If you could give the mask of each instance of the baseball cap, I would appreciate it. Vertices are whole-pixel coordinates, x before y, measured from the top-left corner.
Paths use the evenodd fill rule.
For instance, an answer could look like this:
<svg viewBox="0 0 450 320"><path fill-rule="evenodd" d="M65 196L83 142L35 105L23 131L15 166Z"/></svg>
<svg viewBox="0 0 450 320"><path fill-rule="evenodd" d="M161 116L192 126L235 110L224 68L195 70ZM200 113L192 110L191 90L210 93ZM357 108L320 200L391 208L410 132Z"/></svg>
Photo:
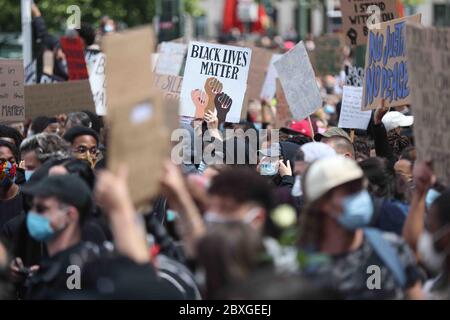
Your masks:
<svg viewBox="0 0 450 320"><path fill-rule="evenodd" d="M351 141L351 139L347 132L344 130L340 128L336 127L329 127L326 132L322 133L318 133L314 136L314 140L319 142L323 139L321 138L329 138L337 136L342 137L350 141Z"/></svg>
<svg viewBox="0 0 450 320"><path fill-rule="evenodd" d="M61 201L77 208L80 213L86 213L90 210L92 203L91 192L89 186L78 176L72 174L68 175L49 176L44 178L38 182L33 184L27 184L22 187L23 193L33 196L44 197L55 197Z"/></svg>
<svg viewBox="0 0 450 320"><path fill-rule="evenodd" d="M355 161L340 155L337 156L331 157L314 162L307 171L305 179L305 192L306 200L311 203L319 199L328 192L336 187L340 186L349 182L361 179L365 176L362 170Z"/></svg>
<svg viewBox="0 0 450 320"><path fill-rule="evenodd" d="M397 111L391 111L393 112L389 112L383 117L382 122L383 123L385 127L387 132L388 132L399 127L408 127L413 125L414 121L414 117L412 116L406 116L403 114Z"/></svg>
<svg viewBox="0 0 450 320"><path fill-rule="evenodd" d="M308 137L312 138L311 126L308 120L304 120L300 121L297 121L299 122L294 121L291 123L290 128L291 129L296 132L300 133L305 136Z"/></svg>

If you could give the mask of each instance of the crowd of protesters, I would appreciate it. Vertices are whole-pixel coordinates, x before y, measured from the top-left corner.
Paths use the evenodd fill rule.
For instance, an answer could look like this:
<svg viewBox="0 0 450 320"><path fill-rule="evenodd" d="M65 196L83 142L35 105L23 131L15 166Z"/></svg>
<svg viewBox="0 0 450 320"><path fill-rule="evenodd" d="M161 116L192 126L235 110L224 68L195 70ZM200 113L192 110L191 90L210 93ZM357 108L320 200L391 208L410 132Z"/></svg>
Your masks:
<svg viewBox="0 0 450 320"><path fill-rule="evenodd" d="M450 192L433 172L433 163L417 161L412 131L414 119L408 106L392 110L380 106L373 114L368 130L351 132L338 128L343 81L342 76L330 76L318 80L326 104L308 120L298 119L285 123L280 130L279 140L258 145L258 163L248 161L253 145L243 136L233 136L236 151L245 153L244 163L236 164L228 155L230 150L223 148L226 161L210 164L188 162L176 166L168 157L161 172L160 194L150 202L146 212L139 212L133 205L127 183L128 167L122 166L115 174L104 168L108 153L106 134L108 129L100 117L89 112L78 112L52 117L38 117L16 129L10 126L0 124L0 299L352 299L450 299ZM274 101L250 101L247 119L238 124L220 124L215 114L206 114L204 121L180 124L188 128L192 138L208 129L217 140L228 146L222 134L225 129L273 130L278 102ZM67 72L58 42L47 33L39 9L33 8L35 29L55 55L55 75L66 78ZM105 18L100 33L85 25L79 32L89 47L103 34L114 31L114 22Z"/></svg>

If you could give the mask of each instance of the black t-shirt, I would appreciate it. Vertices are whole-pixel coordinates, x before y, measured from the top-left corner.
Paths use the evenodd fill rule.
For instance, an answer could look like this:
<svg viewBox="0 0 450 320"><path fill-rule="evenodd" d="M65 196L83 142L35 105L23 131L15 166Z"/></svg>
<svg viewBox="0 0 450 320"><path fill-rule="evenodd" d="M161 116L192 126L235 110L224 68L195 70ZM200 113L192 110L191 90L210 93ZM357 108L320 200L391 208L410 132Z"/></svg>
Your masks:
<svg viewBox="0 0 450 320"><path fill-rule="evenodd" d="M45 259L41 262L39 270L28 279L26 285L27 289L26 300L33 300L55 299L62 295L71 293L74 289L67 284L71 284L76 283L76 279L72 282L70 278L78 273L80 277L79 282L81 284L84 265L97 259L102 255L108 254L106 249L89 242L82 242L70 248L58 253L54 256Z"/></svg>
<svg viewBox="0 0 450 320"><path fill-rule="evenodd" d="M0 231L6 223L15 217L21 214L23 210L23 200L22 193L19 191L17 195L13 198L9 200L1 201L0 202Z"/></svg>

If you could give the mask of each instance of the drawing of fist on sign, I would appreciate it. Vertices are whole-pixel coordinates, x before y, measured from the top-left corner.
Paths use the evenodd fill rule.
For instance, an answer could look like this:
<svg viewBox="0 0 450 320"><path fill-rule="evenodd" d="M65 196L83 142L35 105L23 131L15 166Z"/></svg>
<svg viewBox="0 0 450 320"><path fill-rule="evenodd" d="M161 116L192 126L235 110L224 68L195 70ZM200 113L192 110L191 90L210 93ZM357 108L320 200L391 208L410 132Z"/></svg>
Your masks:
<svg viewBox="0 0 450 320"><path fill-rule="evenodd" d="M217 112L217 116L220 124L226 121L227 114L228 114L230 110L232 105L232 101L231 97L224 93L220 93L222 94L217 95L215 99L215 104Z"/></svg>
<svg viewBox="0 0 450 320"><path fill-rule="evenodd" d="M192 100L196 108L195 117L197 119L203 119L205 114L205 111L208 105L209 100L209 96L203 91L196 89L197 90L193 90L191 94Z"/></svg>
<svg viewBox="0 0 450 320"><path fill-rule="evenodd" d="M206 111L204 112L209 111L214 112L215 106L215 100L217 95L221 93L223 88L223 84L218 80L215 78L208 78L205 83L205 84L204 88L209 98Z"/></svg>

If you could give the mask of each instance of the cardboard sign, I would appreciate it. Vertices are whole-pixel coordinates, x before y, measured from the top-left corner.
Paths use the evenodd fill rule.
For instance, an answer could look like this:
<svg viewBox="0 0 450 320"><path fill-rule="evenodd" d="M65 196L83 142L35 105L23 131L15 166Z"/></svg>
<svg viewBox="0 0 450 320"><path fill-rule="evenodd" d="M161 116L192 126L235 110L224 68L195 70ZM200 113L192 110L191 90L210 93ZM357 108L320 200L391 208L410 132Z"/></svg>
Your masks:
<svg viewBox="0 0 450 320"><path fill-rule="evenodd" d="M190 42L184 75L181 96L181 102L180 115L185 116L201 118L207 110L213 111L216 110L220 122L225 122L240 123L241 112L247 87L247 81L252 57L252 53L251 49L239 47L197 42Z"/></svg>
<svg viewBox="0 0 450 320"><path fill-rule="evenodd" d="M369 0L341 0L341 8L343 20L343 30L347 44L354 46L359 45L364 45L367 43L367 39L369 32L368 24L375 22L385 22L399 18L398 8L396 0L383 0L379 1ZM373 5L379 6L377 10L368 12L368 8Z"/></svg>
<svg viewBox="0 0 450 320"><path fill-rule="evenodd" d="M450 29L425 28L419 25L407 25L407 39L410 82L411 100L414 117L414 133L418 159L423 160L433 160L433 166L438 180L447 185L450 185L450 135L449 131L450 117L450 33Z"/></svg>
<svg viewBox="0 0 450 320"><path fill-rule="evenodd" d="M104 42L104 47L108 60L106 67L107 81L108 109L107 120L110 128L108 146L108 168L115 173L121 164L125 164L129 169L128 182L131 197L134 204L138 208L148 203L158 192L160 175L162 171L163 161L169 154L169 145L170 137L165 125L167 121L164 116L162 95L151 91L150 88L154 85L150 57L152 53L153 32L149 26L130 30L123 33L107 36ZM128 48L128 50L123 50L119 48Z"/></svg>
<svg viewBox="0 0 450 320"><path fill-rule="evenodd" d="M79 81L64 82L48 84L41 84L26 86L25 85L26 117L33 119L38 116L47 116L51 117L60 114L86 110L89 111L95 112L95 105L93 101L90 85L88 80L81 80Z"/></svg>
<svg viewBox="0 0 450 320"><path fill-rule="evenodd" d="M309 53L316 75L321 76L330 75L328 74L334 75L339 74L343 66L343 52L342 54L343 43L342 38L340 34L329 34L315 39L315 49Z"/></svg>
<svg viewBox="0 0 450 320"><path fill-rule="evenodd" d="M105 73L106 57L104 53L98 52L90 52L86 54L86 59L89 72L89 79L93 96L94 102L96 106L96 111L97 115L104 116L107 114L106 103L106 78Z"/></svg>
<svg viewBox="0 0 450 320"><path fill-rule="evenodd" d="M276 128L289 127L289 124L292 120L292 114L289 108L281 83L279 79L277 79L276 82L276 94L277 104L276 121L276 125L275 123Z"/></svg>
<svg viewBox="0 0 450 320"><path fill-rule="evenodd" d="M271 59L269 67L264 82L260 95L261 99L270 100L275 96L276 90L276 81L278 77L278 74L274 64L277 61L282 57L282 54L274 54Z"/></svg>
<svg viewBox="0 0 450 320"><path fill-rule="evenodd" d="M361 111L362 96L363 92L363 88L361 87L343 86L343 96L340 116L339 121L339 128L356 129L367 130L367 128L371 119L372 111Z"/></svg>
<svg viewBox="0 0 450 320"><path fill-rule="evenodd" d="M305 47L302 41L287 53L279 60L275 64L283 90L295 120L301 120L307 117L321 107L323 103L314 72Z"/></svg>
<svg viewBox="0 0 450 320"><path fill-rule="evenodd" d="M89 77L86 65L84 50L84 44L83 40L79 37L63 37L60 39L61 47L66 57L68 71L69 81L88 79Z"/></svg>
<svg viewBox="0 0 450 320"><path fill-rule="evenodd" d="M273 53L270 51L262 48L252 47L252 56L249 74L248 88L247 93L249 100L259 100L261 92L268 70Z"/></svg>
<svg viewBox="0 0 450 320"><path fill-rule="evenodd" d="M0 59L0 99L1 113L0 122L19 122L25 120L24 83L24 68L22 60L8 60Z"/></svg>
<svg viewBox="0 0 450 320"><path fill-rule="evenodd" d="M124 105L133 105L139 103L148 98L149 90L153 84L153 75L151 71L151 63L150 59L153 49L153 42L154 36L150 26L132 29L121 33L117 33L104 37L102 44L102 50L107 57L108 61L106 68L107 90L107 107L108 111L112 108L121 107ZM142 72L147 69L150 72ZM127 93L134 93L132 96ZM126 52L123 48L127 48Z"/></svg>
<svg viewBox="0 0 450 320"><path fill-rule="evenodd" d="M170 137L165 125L161 95L155 94L137 104L127 104L120 108L112 108L108 110L108 120L110 127L108 149L108 167L111 171L116 172L121 164L126 164L129 170L128 183L131 198L135 206L138 208L148 203L159 192L159 181L162 170L163 160L169 156L170 144L169 146Z"/></svg>
<svg viewBox="0 0 450 320"><path fill-rule="evenodd" d="M162 92L165 100L172 100L179 101L180 97L183 80L183 78L178 76L163 75L155 74L154 81L154 87Z"/></svg>
<svg viewBox="0 0 450 320"><path fill-rule="evenodd" d="M407 50L406 43L406 21L419 23L421 20L421 14L409 17L395 20L381 24L380 30L371 29L369 35L366 56L363 103L362 110L376 109L384 98L386 107L396 107L410 104L410 94L408 68L407 58L406 54Z"/></svg>
<svg viewBox="0 0 450 320"><path fill-rule="evenodd" d="M186 45L182 43L168 42L161 42L160 46L158 58L156 64L155 73L163 75L170 75L179 76L185 57L187 49Z"/></svg>

